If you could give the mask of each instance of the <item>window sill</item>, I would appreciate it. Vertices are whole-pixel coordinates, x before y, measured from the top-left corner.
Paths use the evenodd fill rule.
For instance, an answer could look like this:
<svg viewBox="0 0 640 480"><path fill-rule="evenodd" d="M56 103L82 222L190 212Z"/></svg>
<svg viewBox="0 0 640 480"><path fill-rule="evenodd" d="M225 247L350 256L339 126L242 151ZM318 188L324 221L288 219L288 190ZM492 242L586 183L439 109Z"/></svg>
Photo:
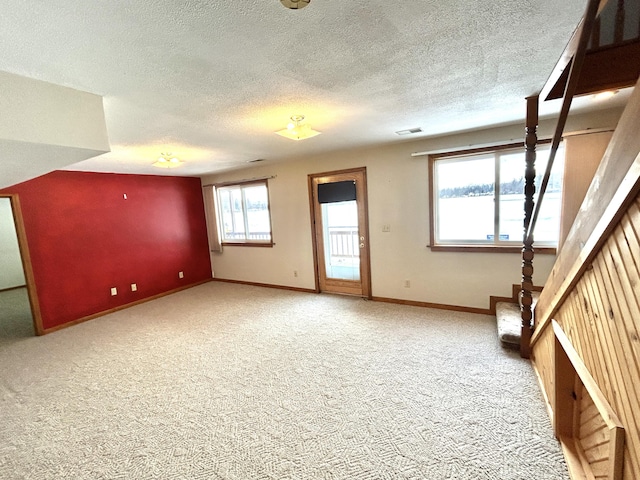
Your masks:
<svg viewBox="0 0 640 480"><path fill-rule="evenodd" d="M262 243L240 242L222 242L223 247L224 246L232 246L253 247L264 247L271 248L276 244L272 242L266 243Z"/></svg>
<svg viewBox="0 0 640 480"><path fill-rule="evenodd" d="M481 253L522 253L522 246L485 245L432 245L428 247L433 251L444 252L458 252ZM557 252L557 248L549 246L539 247L534 247L534 253L539 254L548 254L555 255Z"/></svg>

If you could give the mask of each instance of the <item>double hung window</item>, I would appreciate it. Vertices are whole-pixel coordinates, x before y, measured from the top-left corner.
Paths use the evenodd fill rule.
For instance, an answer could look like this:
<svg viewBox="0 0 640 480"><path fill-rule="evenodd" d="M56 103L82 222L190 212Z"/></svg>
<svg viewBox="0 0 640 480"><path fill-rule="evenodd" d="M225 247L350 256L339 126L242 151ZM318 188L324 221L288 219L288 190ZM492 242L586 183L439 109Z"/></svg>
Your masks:
<svg viewBox="0 0 640 480"><path fill-rule="evenodd" d="M235 244L265 246L273 246L272 239L267 180L256 181L238 184L221 186L217 188L219 218L221 234L221 240L223 244Z"/></svg>

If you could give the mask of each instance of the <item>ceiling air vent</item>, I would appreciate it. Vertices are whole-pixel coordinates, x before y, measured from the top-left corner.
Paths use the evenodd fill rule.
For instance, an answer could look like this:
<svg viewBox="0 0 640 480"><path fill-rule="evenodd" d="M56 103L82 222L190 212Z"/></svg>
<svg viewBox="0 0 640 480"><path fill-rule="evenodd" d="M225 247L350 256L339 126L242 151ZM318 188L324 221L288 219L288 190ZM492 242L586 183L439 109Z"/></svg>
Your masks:
<svg viewBox="0 0 640 480"><path fill-rule="evenodd" d="M415 127L417 128L413 128L404 130L396 131L395 133L398 135L408 135L412 134L421 133L422 131L423 130L419 127Z"/></svg>

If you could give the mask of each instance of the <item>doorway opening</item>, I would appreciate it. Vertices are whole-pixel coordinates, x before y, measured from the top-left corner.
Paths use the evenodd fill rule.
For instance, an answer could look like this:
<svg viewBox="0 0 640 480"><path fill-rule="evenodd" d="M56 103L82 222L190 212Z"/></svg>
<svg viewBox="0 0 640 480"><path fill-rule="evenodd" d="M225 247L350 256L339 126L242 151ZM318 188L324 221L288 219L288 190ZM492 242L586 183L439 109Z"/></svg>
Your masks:
<svg viewBox="0 0 640 480"><path fill-rule="evenodd" d="M42 322L40 315L28 248L19 201L17 195L0 195L0 329L0 341L10 341L14 339L43 334Z"/></svg>

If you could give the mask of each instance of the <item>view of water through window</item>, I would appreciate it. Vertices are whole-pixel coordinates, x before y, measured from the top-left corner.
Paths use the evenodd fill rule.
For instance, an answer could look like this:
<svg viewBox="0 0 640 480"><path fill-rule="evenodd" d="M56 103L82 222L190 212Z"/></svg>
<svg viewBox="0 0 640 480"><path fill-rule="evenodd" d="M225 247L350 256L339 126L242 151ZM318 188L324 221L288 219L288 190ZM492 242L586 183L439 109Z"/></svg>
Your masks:
<svg viewBox="0 0 640 480"><path fill-rule="evenodd" d="M224 240L233 241L253 240L258 241L271 241L270 220L268 202L268 194L266 184L255 185L223 187L218 190L220 206L220 211L222 218L222 231Z"/></svg>
<svg viewBox="0 0 640 480"><path fill-rule="evenodd" d="M438 242L455 244L474 243L521 243L524 235L524 150L512 149L436 160L434 172L437 191L435 228ZM554 244L559 237L561 204L562 200L563 150L559 149L542 203L534 235L536 243ZM536 192L539 188L548 160L548 147L541 147L536 166Z"/></svg>
<svg viewBox="0 0 640 480"><path fill-rule="evenodd" d="M440 223L440 239L448 240L492 240L494 233L493 219L494 201L494 196L478 196L476 197L467 197L447 198L439 200L439 214L441 218L449 219ZM501 195L500 237L504 241L512 241L521 242L523 238L524 200L524 194ZM557 241L559 230L558 212L561 206L561 192L553 192L545 195L535 233L535 240L541 242L550 242Z"/></svg>

